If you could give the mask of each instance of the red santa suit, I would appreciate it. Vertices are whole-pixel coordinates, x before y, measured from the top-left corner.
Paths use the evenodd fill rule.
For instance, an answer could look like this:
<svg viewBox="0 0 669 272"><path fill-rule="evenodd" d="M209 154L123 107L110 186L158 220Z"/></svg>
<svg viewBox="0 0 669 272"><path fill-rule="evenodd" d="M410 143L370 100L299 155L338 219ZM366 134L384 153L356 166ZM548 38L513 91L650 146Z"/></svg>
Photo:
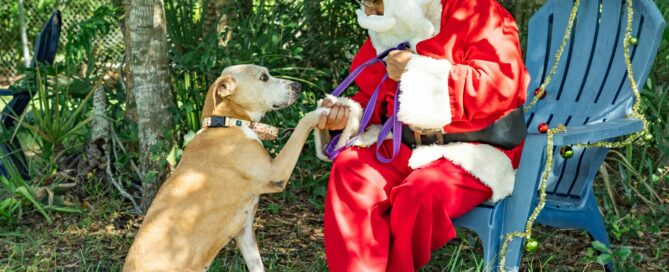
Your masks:
<svg viewBox="0 0 669 272"><path fill-rule="evenodd" d="M330 271L415 271L429 261L431 251L440 247L456 235L451 219L460 216L486 200L496 202L512 193L522 146L508 151L480 143L451 143L443 145L420 146L413 150L403 145L393 162L385 164L377 160L375 143L382 119L392 114L397 83L389 79L381 88L370 127L359 128L361 113L386 71L383 65L377 64L366 69L355 81L361 90L351 98L326 97L351 106L351 117L338 145L341 146L361 129L366 131L352 147L346 149L334 160L325 203L325 247ZM523 105L529 77L523 63L515 20L496 0L384 0L384 16L367 16L359 9L358 20L362 27L368 29L370 36L352 62L351 70L375 57L378 53L409 40L413 55L401 77L398 118L403 124L422 129L443 129L444 133L479 131ZM322 145L330 140L327 132L316 130L317 151L322 157ZM387 157L392 154L392 144L387 139L378 151Z"/></svg>

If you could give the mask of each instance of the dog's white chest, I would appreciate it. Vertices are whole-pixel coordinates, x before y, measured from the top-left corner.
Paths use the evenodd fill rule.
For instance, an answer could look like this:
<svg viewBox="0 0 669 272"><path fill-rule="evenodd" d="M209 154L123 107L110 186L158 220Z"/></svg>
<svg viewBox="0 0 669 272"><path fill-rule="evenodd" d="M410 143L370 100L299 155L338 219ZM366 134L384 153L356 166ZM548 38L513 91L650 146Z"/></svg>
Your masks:
<svg viewBox="0 0 669 272"><path fill-rule="evenodd" d="M248 127L241 127L241 129L243 133L247 138L261 142L258 136L255 131Z"/></svg>

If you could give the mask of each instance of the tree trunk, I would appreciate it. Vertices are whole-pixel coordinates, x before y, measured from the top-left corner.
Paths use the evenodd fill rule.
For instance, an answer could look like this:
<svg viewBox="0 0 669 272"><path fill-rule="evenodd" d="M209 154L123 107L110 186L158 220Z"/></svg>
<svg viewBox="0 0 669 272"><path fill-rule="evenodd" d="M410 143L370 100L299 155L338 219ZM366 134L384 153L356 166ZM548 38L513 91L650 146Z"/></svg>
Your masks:
<svg viewBox="0 0 669 272"><path fill-rule="evenodd" d="M206 0L201 3L207 7L203 7L203 30L200 38L203 39L215 33L225 33L225 36L221 35L219 42L220 46L225 46L232 38L232 32L230 29L230 19L236 19L240 17L244 18L245 17L250 16L253 11L253 0ZM228 14L223 13L226 10Z"/></svg>
<svg viewBox="0 0 669 272"><path fill-rule="evenodd" d="M319 33L320 28L319 27L319 23L322 19L323 13L321 10L321 1L319 0L304 1L304 10L307 27L307 32L312 37L316 37Z"/></svg>
<svg viewBox="0 0 669 272"><path fill-rule="evenodd" d="M218 30L213 27L216 27L221 23L226 24L226 22L220 22L225 20L225 18L221 18L221 14L222 10L226 5L230 4L230 0L210 0L202 2L208 6L204 7L204 23L203 21L204 34L210 34L208 33Z"/></svg>
<svg viewBox="0 0 669 272"><path fill-rule="evenodd" d="M142 182L142 192L141 205L145 212L166 175L166 156L173 144L173 140L170 135L173 128L173 115L171 111L176 108L170 86L169 59L163 0L127 0L125 23L126 33L125 37L126 49L127 75L126 80L127 88L135 101L136 107L140 153L140 171Z"/></svg>

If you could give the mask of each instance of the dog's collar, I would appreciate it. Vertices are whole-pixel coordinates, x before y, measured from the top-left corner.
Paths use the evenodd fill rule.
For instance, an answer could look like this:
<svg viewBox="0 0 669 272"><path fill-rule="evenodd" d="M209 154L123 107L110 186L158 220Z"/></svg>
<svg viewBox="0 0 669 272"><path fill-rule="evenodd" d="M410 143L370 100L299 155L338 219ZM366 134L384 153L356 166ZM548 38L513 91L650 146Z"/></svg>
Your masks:
<svg viewBox="0 0 669 272"><path fill-rule="evenodd" d="M253 130L258 136L260 140L274 140L278 138L278 128L265 124L257 122L250 121L237 119L225 116L215 116L209 117L203 119L202 128L216 128L239 127L247 127Z"/></svg>

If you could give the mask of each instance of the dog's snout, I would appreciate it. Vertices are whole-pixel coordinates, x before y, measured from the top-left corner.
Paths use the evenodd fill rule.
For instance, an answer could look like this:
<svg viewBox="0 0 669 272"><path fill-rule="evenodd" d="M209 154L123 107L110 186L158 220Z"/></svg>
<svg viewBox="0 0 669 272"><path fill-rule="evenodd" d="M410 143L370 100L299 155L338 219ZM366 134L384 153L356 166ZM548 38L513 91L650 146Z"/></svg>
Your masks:
<svg viewBox="0 0 669 272"><path fill-rule="evenodd" d="M290 86L291 90L296 91L300 91L302 86L301 85L300 83L291 83Z"/></svg>

